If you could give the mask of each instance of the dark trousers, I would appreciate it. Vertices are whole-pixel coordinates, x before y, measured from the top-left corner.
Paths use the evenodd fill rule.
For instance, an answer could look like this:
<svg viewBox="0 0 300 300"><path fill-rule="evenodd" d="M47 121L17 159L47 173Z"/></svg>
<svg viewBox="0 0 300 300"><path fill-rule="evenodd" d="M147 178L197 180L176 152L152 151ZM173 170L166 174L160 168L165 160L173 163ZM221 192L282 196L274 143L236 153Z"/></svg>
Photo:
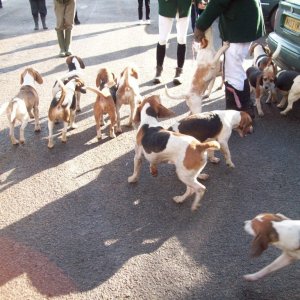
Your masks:
<svg viewBox="0 0 300 300"><path fill-rule="evenodd" d="M194 4L192 4L191 9L191 23L192 29L194 32L195 26L195 24L197 19L202 12L203 10L198 9Z"/></svg>
<svg viewBox="0 0 300 300"><path fill-rule="evenodd" d="M29 0L30 2L32 15L34 16L38 16L39 13L42 16L46 16L47 14L47 10L45 0Z"/></svg>
<svg viewBox="0 0 300 300"><path fill-rule="evenodd" d="M142 20L143 18L143 1L145 2L146 14L146 18L147 20L150 19L150 0L138 0L138 12L139 20Z"/></svg>

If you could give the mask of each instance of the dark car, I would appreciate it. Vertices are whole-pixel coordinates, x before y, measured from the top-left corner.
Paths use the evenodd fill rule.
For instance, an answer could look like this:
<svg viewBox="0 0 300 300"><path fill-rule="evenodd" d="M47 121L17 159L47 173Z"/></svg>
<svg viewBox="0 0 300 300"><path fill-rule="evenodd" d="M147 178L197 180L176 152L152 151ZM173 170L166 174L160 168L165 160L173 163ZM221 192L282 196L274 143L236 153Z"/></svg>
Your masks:
<svg viewBox="0 0 300 300"><path fill-rule="evenodd" d="M264 19L266 26L268 32L274 30L274 25L276 12L278 8L278 6L279 0L260 0L261 4L263 13Z"/></svg>
<svg viewBox="0 0 300 300"><path fill-rule="evenodd" d="M279 66L282 69L292 70L300 72L300 0L283 0L279 2L279 5L275 20L275 24L274 31L270 33L267 39L267 43L271 51L274 52L279 42L281 45L281 50L279 56L274 60Z"/></svg>

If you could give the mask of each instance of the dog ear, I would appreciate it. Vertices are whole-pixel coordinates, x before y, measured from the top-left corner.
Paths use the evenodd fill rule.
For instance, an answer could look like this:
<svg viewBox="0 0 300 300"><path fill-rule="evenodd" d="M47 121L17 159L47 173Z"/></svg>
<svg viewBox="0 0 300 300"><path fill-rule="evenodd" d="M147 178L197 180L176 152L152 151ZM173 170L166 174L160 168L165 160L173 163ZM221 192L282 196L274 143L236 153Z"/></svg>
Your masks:
<svg viewBox="0 0 300 300"><path fill-rule="evenodd" d="M99 72L96 78L96 87L99 88L101 84L101 80L102 82L101 78L101 74Z"/></svg>
<svg viewBox="0 0 300 300"><path fill-rule="evenodd" d="M159 104L158 109L158 118L165 118L175 116L175 113L162 105L163 104Z"/></svg>
<svg viewBox="0 0 300 300"><path fill-rule="evenodd" d="M38 82L40 84L44 83L43 82L43 79L39 72L35 70L34 69L35 81Z"/></svg>
<svg viewBox="0 0 300 300"><path fill-rule="evenodd" d="M259 233L252 242L251 251L251 256L253 257L257 257L261 255L263 251L264 251L268 248L269 240L266 234L262 235L264 234Z"/></svg>
<svg viewBox="0 0 300 300"><path fill-rule="evenodd" d="M133 121L134 124L137 124L141 122L141 105L138 105L135 111Z"/></svg>
<svg viewBox="0 0 300 300"><path fill-rule="evenodd" d="M260 87L263 83L262 77L263 79L263 74L262 74L258 76L256 80L256 85L255 90L256 94L256 98L259 98L260 94Z"/></svg>
<svg viewBox="0 0 300 300"><path fill-rule="evenodd" d="M138 73L136 69L132 68L131 70L131 74L134 78L138 79Z"/></svg>
<svg viewBox="0 0 300 300"><path fill-rule="evenodd" d="M81 68L84 69L85 69L85 65L83 61L80 57L76 56L77 59L79 63Z"/></svg>

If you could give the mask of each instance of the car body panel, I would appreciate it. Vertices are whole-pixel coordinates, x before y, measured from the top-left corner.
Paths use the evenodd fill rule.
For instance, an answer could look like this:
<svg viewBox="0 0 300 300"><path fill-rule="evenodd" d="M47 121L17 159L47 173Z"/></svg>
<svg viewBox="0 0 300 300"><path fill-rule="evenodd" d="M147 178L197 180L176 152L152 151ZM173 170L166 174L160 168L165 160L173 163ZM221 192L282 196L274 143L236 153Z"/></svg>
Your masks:
<svg viewBox="0 0 300 300"><path fill-rule="evenodd" d="M286 0L284 1L280 1L279 6L276 17L275 24L274 32L270 33L267 39L267 43L271 51L274 52L279 42L281 45L281 50L279 56L275 60L279 67L283 69L294 70L300 72L300 0Z"/></svg>

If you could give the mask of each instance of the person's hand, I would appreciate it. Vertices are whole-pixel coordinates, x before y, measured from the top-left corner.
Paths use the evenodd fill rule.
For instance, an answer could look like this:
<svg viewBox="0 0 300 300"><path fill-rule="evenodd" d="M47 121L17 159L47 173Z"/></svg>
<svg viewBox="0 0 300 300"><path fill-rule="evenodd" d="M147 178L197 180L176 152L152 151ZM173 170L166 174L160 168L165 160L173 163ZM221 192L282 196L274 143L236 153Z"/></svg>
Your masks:
<svg viewBox="0 0 300 300"><path fill-rule="evenodd" d="M205 37L205 33L201 30L199 28L195 27L194 32L194 36L195 42L200 43Z"/></svg>

